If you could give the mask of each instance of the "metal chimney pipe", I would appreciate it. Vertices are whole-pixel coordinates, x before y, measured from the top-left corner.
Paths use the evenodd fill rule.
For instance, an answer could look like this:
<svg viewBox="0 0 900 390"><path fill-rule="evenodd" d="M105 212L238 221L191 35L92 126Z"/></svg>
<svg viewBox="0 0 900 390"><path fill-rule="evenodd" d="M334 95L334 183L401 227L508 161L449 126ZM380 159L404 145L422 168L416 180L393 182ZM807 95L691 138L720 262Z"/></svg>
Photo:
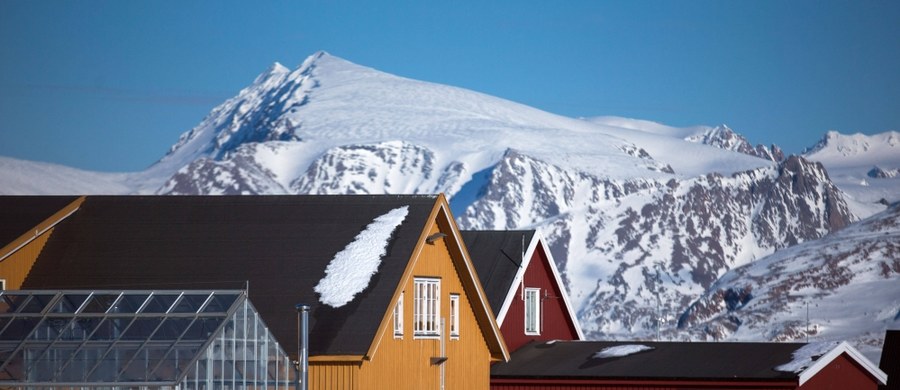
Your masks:
<svg viewBox="0 0 900 390"><path fill-rule="evenodd" d="M310 306L305 304L297 304L296 309L298 313L298 343L297 347L298 361L297 390L309 390L308 379L308 340L309 328L308 321Z"/></svg>

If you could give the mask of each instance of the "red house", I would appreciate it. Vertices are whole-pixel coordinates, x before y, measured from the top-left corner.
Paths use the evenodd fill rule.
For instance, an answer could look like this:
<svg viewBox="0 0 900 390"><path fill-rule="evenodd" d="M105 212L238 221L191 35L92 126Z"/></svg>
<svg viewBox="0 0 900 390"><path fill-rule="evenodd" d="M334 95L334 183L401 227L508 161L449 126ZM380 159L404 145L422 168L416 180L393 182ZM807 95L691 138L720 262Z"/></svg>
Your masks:
<svg viewBox="0 0 900 390"><path fill-rule="evenodd" d="M532 341L567 340L585 340L549 250L540 234L533 230L519 231L461 231L462 236L508 347L511 352Z"/></svg>
<svg viewBox="0 0 900 390"><path fill-rule="evenodd" d="M874 390L887 382L887 375L846 342L837 344L768 343L641 342L550 341L530 343L514 352L508 362L496 364L491 369L491 388L503 390L546 389L797 389L803 390L836 389Z"/></svg>

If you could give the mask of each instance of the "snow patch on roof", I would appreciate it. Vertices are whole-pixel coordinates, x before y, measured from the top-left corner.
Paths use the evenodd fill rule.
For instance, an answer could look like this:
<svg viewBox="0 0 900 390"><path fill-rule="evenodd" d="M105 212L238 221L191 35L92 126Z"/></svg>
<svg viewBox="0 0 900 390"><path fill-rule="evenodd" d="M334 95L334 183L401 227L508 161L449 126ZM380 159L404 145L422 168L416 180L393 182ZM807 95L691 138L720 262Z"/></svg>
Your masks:
<svg viewBox="0 0 900 390"><path fill-rule="evenodd" d="M799 373L814 364L817 359L828 352L837 347L841 343L838 341L820 342L807 344L794 352L792 361L781 365L774 369L778 371Z"/></svg>
<svg viewBox="0 0 900 390"><path fill-rule="evenodd" d="M386 252L388 241L395 230L404 220L408 213L408 206L403 206L378 217L356 236L354 240L342 250L336 254L326 268L326 276L315 286L314 291L320 294L320 302L336 308L340 307L351 301L355 295L363 291L368 285L372 276L376 273L383 257Z"/></svg>
<svg viewBox="0 0 900 390"><path fill-rule="evenodd" d="M622 357L648 350L654 349L654 347L638 344L627 344L618 346L608 347L603 349L592 356L594 358L603 358Z"/></svg>

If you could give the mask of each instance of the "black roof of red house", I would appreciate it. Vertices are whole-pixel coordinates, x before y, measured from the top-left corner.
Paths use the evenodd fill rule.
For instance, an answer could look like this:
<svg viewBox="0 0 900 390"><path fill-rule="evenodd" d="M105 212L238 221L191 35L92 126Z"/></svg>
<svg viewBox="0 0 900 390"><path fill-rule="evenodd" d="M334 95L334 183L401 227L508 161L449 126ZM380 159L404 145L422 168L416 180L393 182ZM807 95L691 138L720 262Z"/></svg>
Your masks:
<svg viewBox="0 0 900 390"><path fill-rule="evenodd" d="M511 355L509 362L493 365L491 374L493 378L515 377L520 378L559 378L576 379L599 378L639 379L727 379L734 378L757 379L791 379L796 377L795 373L778 371L773 368L791 361L793 352L806 345L799 343L731 343L641 342L562 341L546 343L532 343L522 347ZM594 355L606 348L627 345L643 345L653 348L622 357L598 358Z"/></svg>
<svg viewBox="0 0 900 390"><path fill-rule="evenodd" d="M499 315L500 310L522 264L525 252L535 234L535 230L503 231L477 231L469 230L460 232L481 283L487 296L495 318Z"/></svg>
<svg viewBox="0 0 900 390"><path fill-rule="evenodd" d="M509 362L494 364L491 371L492 384L494 380L556 380L561 381L584 380L607 380L652 382L667 381L723 382L746 381L775 382L790 381L801 386L808 381L814 381L817 374L827 369L831 363L845 356L873 383L884 383L887 375L846 342L812 345L814 352L818 348L831 348L818 356L806 356L799 360L805 363L793 368L779 367L794 361L796 352L808 344L802 343L674 342L558 341L554 342L534 342L520 348L511 355ZM643 350L620 356L603 357L596 355L610 347L643 346Z"/></svg>
<svg viewBox="0 0 900 390"><path fill-rule="evenodd" d="M24 283L22 289L242 289L249 284L249 297L282 346L296 345L296 303L310 304L310 355L365 355L371 343L438 198L434 196L361 196L88 196L75 213L58 224ZM377 272L371 279L367 288L346 305L336 308L321 304L313 287L324 277L327 264L375 218L403 205L409 207L405 220L393 233ZM20 200L0 197L0 209Z"/></svg>

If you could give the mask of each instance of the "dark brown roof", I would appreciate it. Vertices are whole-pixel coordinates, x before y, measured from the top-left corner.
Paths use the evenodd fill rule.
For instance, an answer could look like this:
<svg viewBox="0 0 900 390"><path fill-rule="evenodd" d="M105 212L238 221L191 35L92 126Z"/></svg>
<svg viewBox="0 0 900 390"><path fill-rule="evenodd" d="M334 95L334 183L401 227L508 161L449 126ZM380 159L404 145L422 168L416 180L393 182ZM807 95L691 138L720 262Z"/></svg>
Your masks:
<svg viewBox="0 0 900 390"><path fill-rule="evenodd" d="M509 362L494 364L491 371L492 378L573 379L638 379L733 380L792 380L798 377L797 373L777 371L773 368L791 361L793 352L805 345L801 343L769 343L639 342L559 341L553 343L533 342L520 348L511 355ZM637 344L648 346L652 349L621 357L598 358L593 356L607 347Z"/></svg>
<svg viewBox="0 0 900 390"><path fill-rule="evenodd" d="M12 242L75 200L77 196L0 196L0 249Z"/></svg>
<svg viewBox="0 0 900 390"><path fill-rule="evenodd" d="M231 289L249 287L249 297L281 345L291 354L295 352L297 329L296 303L310 304L310 355L365 355L438 198L432 196L92 196L86 199L79 211L57 226L24 284L22 289ZM313 288L324 277L327 264L375 218L401 206L409 206L408 216L394 232L378 270L365 290L344 306L335 308L320 304Z"/></svg>
<svg viewBox="0 0 900 390"><path fill-rule="evenodd" d="M888 375L887 385L880 385L878 389L885 390L900 390L900 330L887 330L881 354L879 366L882 371Z"/></svg>
<svg viewBox="0 0 900 390"><path fill-rule="evenodd" d="M523 255L535 234L535 230L507 231L479 231L470 230L461 232L462 237L488 299L489 303L496 318L513 283L523 260Z"/></svg>

